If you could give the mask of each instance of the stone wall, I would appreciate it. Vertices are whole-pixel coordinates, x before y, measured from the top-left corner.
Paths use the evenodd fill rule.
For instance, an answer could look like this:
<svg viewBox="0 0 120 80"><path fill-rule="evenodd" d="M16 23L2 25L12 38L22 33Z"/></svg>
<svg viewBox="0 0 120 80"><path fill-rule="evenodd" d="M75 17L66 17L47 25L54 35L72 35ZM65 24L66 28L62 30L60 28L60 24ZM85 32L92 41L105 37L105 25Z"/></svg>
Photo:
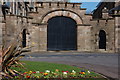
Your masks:
<svg viewBox="0 0 120 80"><path fill-rule="evenodd" d="M99 48L99 34L100 30L104 30L106 33L106 51L109 52L114 52L115 46L115 30L114 32L115 27L113 26L115 26L114 19L106 19L108 20L104 19L101 19L97 20L93 20L92 19L91 24L93 28L92 31L92 35L94 38L93 37L94 41L93 39L95 48L97 51L101 51Z"/></svg>
<svg viewBox="0 0 120 80"><path fill-rule="evenodd" d="M2 71L2 63L1 65L2 61L2 42L3 44L2 39L2 35L3 37L2 30L3 25L2 21L3 19L1 9L0 7L0 71ZM2 75L0 75L0 79L2 79ZM1 7L1 2L0 5Z"/></svg>
<svg viewBox="0 0 120 80"><path fill-rule="evenodd" d="M95 20L96 19L92 19L92 15L86 15L86 9L81 8L80 5L82 3L52 3L47 2L43 3L37 3L36 5L37 10L35 10L33 9L32 11L28 12L28 16L14 15L7 15L7 17L4 29L3 30L7 31L2 34L7 34L3 36L3 42L5 42L8 46L8 42L9 43L15 40L21 41L20 42L21 46L22 44L22 40L23 30L26 29L26 45L28 46L32 46L31 51L47 51L47 30L48 20L56 16L64 16L69 17L76 21L77 29L77 51L81 51L96 52L115 52L116 48L119 48L119 45L117 45L119 42L118 38L115 32L115 19L111 17L99 19ZM106 50L102 49L103 50L99 49L99 34L100 30L104 30L106 34ZM19 38L18 36L19 34ZM118 32L119 34L119 31Z"/></svg>
<svg viewBox="0 0 120 80"><path fill-rule="evenodd" d="M3 37L2 36L3 40L1 41L3 41L3 45L6 47L7 47L11 44L15 42L13 41L17 41L21 43L19 43L21 46L22 42L22 34L23 30L29 28L28 26L27 19L28 18L20 16L12 15L7 15L6 18L5 25L4 23L2 27Z"/></svg>

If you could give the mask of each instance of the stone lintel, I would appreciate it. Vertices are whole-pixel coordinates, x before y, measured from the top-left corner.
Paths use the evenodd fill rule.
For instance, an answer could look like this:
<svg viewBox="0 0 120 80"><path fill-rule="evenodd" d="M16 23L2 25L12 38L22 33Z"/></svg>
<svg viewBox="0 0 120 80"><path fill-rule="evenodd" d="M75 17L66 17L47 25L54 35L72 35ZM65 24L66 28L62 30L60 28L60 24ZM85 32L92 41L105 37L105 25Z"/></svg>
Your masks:
<svg viewBox="0 0 120 80"><path fill-rule="evenodd" d="M38 12L31 11L27 13L31 14L30 13L38 14L40 12Z"/></svg>
<svg viewBox="0 0 120 80"><path fill-rule="evenodd" d="M86 8L80 8L80 10L86 10Z"/></svg>
<svg viewBox="0 0 120 80"><path fill-rule="evenodd" d="M2 20L1 22L0 20L0 23L6 23L6 20Z"/></svg>
<svg viewBox="0 0 120 80"><path fill-rule="evenodd" d="M110 16L116 17L120 17L120 14L110 14Z"/></svg>
<svg viewBox="0 0 120 80"><path fill-rule="evenodd" d="M14 14L8 14L5 16L17 16Z"/></svg>
<svg viewBox="0 0 120 80"><path fill-rule="evenodd" d="M92 26L89 24L77 24L77 26Z"/></svg>
<svg viewBox="0 0 120 80"><path fill-rule="evenodd" d="M0 17L5 17L2 15L0 15Z"/></svg>
<svg viewBox="0 0 120 80"><path fill-rule="evenodd" d="M103 18L99 19L90 19L90 21L94 21L101 20L113 20L115 18L111 18L105 19L106 18Z"/></svg>
<svg viewBox="0 0 120 80"><path fill-rule="evenodd" d="M34 22L31 24L38 25L47 25L49 23L40 23Z"/></svg>
<svg viewBox="0 0 120 80"><path fill-rule="evenodd" d="M92 16L92 14L87 14L87 13L84 15L88 15Z"/></svg>
<svg viewBox="0 0 120 80"><path fill-rule="evenodd" d="M5 16L12 16L16 17L27 18L27 16L18 15L12 14L8 14Z"/></svg>
<svg viewBox="0 0 120 80"><path fill-rule="evenodd" d="M32 18L34 17L28 16L16 15L18 17L30 19L34 19Z"/></svg>
<svg viewBox="0 0 120 80"><path fill-rule="evenodd" d="M31 19L33 19L33 17L29 16L24 16L20 15L8 14L5 16L12 16L24 18Z"/></svg>

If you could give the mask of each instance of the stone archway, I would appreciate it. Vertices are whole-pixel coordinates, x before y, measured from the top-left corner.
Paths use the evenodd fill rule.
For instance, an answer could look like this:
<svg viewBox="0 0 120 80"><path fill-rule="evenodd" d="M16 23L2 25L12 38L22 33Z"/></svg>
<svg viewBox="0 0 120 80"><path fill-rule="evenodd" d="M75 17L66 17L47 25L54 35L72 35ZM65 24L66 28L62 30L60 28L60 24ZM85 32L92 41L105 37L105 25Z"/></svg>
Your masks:
<svg viewBox="0 0 120 80"><path fill-rule="evenodd" d="M55 16L57 17L52 17L52 18L48 20L47 35L47 50L56 50L54 51L59 50L77 50L77 28L76 21L69 17L61 16Z"/></svg>
<svg viewBox="0 0 120 80"><path fill-rule="evenodd" d="M48 23L50 19L54 18L55 17L66 17L73 21L74 23L75 21L75 25L76 31L75 29L76 33L75 31L76 35L75 41L77 42L73 43L76 45L74 45L74 49L73 48L69 49L65 48L61 50L80 50L78 47L79 43L78 44L79 37L79 33L78 29L84 30L83 29L79 27L82 27L79 25L84 24L82 18L79 16L81 15L79 15L73 11L68 10L64 9L59 9L57 10L53 10L49 12L48 11L45 15L44 14L40 20L41 25L40 26L40 34L44 34L44 36L40 35L42 38L40 38L44 40L41 40L40 45L43 45L39 47L41 48L39 49L44 50L49 50L48 47L48 24L50 23Z"/></svg>
<svg viewBox="0 0 120 80"><path fill-rule="evenodd" d="M77 24L84 24L81 17L76 13L72 11L63 9L57 9L59 10L54 10L47 13L43 16L40 22L41 23L47 23L49 19L55 16L64 16L69 17L75 20Z"/></svg>
<svg viewBox="0 0 120 80"><path fill-rule="evenodd" d="M106 32L104 30L100 30L99 33L99 49L105 49L106 51Z"/></svg>

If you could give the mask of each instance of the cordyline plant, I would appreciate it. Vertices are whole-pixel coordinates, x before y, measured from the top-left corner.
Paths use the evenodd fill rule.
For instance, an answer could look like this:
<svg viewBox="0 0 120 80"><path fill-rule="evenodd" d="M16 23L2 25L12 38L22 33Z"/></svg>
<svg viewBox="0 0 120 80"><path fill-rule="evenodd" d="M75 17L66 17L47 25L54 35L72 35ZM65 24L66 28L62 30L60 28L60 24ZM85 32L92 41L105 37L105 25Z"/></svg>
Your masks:
<svg viewBox="0 0 120 80"><path fill-rule="evenodd" d="M23 63L20 62L20 59L26 55L22 55L22 54L26 49L28 47L24 48L20 48L18 44L17 46L17 42L15 42L11 44L7 49L3 49L2 52L2 75L5 76L10 77L8 78L12 78L16 75L14 74L18 74L23 75L21 73L13 69L13 68L11 70L11 67L14 67L24 68Z"/></svg>

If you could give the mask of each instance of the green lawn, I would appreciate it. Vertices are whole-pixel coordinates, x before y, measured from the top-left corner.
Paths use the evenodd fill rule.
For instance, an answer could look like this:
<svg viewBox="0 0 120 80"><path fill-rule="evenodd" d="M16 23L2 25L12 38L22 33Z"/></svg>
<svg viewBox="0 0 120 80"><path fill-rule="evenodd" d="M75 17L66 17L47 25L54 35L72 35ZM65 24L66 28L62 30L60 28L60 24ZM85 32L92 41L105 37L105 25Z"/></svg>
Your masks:
<svg viewBox="0 0 120 80"><path fill-rule="evenodd" d="M58 69L62 71L69 71L74 70L80 72L81 69L84 70L84 69L72 66L67 65L63 64L59 64L46 62L42 62L32 61L22 61L24 64L25 62L24 67L27 69L19 69L25 72L26 71L39 71L44 72L46 70L55 71L55 69Z"/></svg>

